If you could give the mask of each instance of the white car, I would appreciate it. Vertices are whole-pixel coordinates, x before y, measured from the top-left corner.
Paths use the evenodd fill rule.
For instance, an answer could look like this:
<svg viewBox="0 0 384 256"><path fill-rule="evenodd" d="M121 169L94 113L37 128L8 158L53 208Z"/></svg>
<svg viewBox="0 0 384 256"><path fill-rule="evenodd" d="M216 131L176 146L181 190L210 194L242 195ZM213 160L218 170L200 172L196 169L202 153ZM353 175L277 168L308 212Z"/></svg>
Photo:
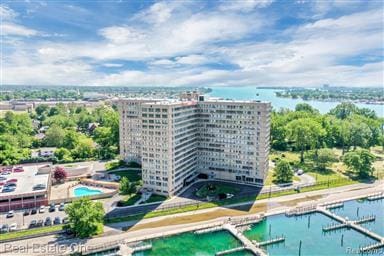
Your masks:
<svg viewBox="0 0 384 256"><path fill-rule="evenodd" d="M39 213L44 213L45 211L45 206L40 206Z"/></svg>
<svg viewBox="0 0 384 256"><path fill-rule="evenodd" d="M17 223L12 223L9 227L9 231L15 231L17 228Z"/></svg>

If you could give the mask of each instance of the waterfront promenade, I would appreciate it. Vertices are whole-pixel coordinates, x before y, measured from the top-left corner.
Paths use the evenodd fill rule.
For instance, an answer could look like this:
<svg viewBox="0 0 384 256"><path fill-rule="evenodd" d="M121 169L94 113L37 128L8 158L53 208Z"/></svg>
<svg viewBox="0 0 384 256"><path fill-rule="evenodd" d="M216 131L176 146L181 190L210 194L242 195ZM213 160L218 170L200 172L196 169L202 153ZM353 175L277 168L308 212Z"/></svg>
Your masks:
<svg viewBox="0 0 384 256"><path fill-rule="evenodd" d="M94 247L115 241L123 241L127 243L132 242L159 237L211 227L218 225L222 225L227 221L229 216L225 216L227 208L216 207L216 208L207 209L184 213L141 220L140 222L131 222L117 223L105 228L105 232L104 236L83 240L77 239L59 240L54 236L49 236L12 242L12 246L5 244L0 244L0 253L3 255L39 255L38 251L33 252L26 250L22 251L17 248L25 248L26 245L35 247L51 245L59 245L66 249L61 254L70 253L77 249L76 246L69 247L70 244L79 245L83 248L89 248ZM382 181L371 184L358 184L326 190L322 190L256 201L252 206L267 205L267 208L259 211L250 213L245 211L233 211L237 218L247 218L257 217L262 211L267 215L271 215L285 212L293 207L324 203L359 198L383 191ZM188 216L193 217L198 215L207 216L217 210L223 212L224 216L204 219L195 220L191 217L190 221L171 223L179 219L188 219ZM121 227L126 227L131 225L135 225L129 232L121 232ZM167 220L167 225L161 224ZM51 255L58 255L54 253Z"/></svg>

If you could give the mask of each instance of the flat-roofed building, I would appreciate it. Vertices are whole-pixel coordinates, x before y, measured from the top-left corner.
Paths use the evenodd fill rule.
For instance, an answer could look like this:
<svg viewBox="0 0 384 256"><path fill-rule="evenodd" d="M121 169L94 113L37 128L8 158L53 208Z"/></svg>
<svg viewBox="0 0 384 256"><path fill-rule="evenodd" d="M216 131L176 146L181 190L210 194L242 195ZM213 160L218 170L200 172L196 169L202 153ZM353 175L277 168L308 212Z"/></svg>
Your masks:
<svg viewBox="0 0 384 256"><path fill-rule="evenodd" d="M204 100L204 96L197 100L164 100L122 99L118 101L118 107L120 114L120 153L123 160L142 163L142 172L144 188L163 195L174 195L195 179L199 173L204 173L210 178L243 183L262 184L268 171L269 137L271 104L266 102L252 101Z"/></svg>
<svg viewBox="0 0 384 256"><path fill-rule="evenodd" d="M1 182L4 186L2 191L0 194L0 212L19 209L40 207L42 205L48 205L50 189L51 167L44 165L24 165L21 167L17 167L10 171L3 171L1 176L5 178L5 180ZM14 190L6 191L5 188L7 183L13 183L16 185Z"/></svg>

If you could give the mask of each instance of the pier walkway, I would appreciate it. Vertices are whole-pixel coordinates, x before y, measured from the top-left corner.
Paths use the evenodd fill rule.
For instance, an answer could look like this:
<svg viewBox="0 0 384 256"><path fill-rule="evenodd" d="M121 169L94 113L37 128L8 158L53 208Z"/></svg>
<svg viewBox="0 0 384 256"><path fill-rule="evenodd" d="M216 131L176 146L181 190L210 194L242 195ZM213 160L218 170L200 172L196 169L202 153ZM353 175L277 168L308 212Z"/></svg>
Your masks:
<svg viewBox="0 0 384 256"><path fill-rule="evenodd" d="M247 249L245 246L242 246L238 247L222 251L216 253L215 255L218 256L229 254L242 251L244 250L248 250Z"/></svg>
<svg viewBox="0 0 384 256"><path fill-rule="evenodd" d="M224 224L223 227L226 231L227 230L238 239L240 240L245 247L247 249L253 252L255 255L260 256L267 256L267 254L260 248L259 248L255 245L247 238L232 225L230 224Z"/></svg>
<svg viewBox="0 0 384 256"><path fill-rule="evenodd" d="M348 220L342 217L331 212L325 208L321 206L317 206L317 211L324 214L325 215L338 221L342 224L346 224L344 225L352 228L367 236L372 238L375 240L379 241L380 243L384 243L384 237L381 236L371 231L370 231L362 226L357 224L357 223L361 223L361 220L354 221Z"/></svg>

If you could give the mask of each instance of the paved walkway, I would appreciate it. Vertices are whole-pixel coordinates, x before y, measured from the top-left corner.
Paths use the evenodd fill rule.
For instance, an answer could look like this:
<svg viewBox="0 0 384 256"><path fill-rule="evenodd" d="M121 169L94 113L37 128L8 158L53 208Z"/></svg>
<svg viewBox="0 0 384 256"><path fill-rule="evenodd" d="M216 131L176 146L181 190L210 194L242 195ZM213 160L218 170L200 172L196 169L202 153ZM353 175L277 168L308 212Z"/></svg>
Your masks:
<svg viewBox="0 0 384 256"><path fill-rule="evenodd" d="M118 240L133 241L138 241L161 236L174 234L203 228L208 225L217 224L219 225L229 218L227 216L219 218L209 219L204 221L157 227L143 229L125 232L117 234L104 236L86 240L72 239L58 241L55 236L47 236L34 239L21 240L10 244L0 244L0 254L5 255L39 255L38 251L34 252L26 250L21 251L26 245L37 248L44 248L49 245L63 246L59 248L67 248L71 243L80 244L84 247L94 246ZM383 181L372 184L357 184L325 190L321 190L268 199L261 200L254 202L250 202L255 205L268 203L269 207L265 215L270 215L284 212L294 206L310 204L319 204L328 202L352 199L369 195L375 193L383 191ZM131 225L155 223L162 220L183 216L214 211L221 208L215 208L207 209L168 216L164 216L148 219L144 219L139 222L135 221L131 222L117 223L105 228L107 235L112 230L120 232L121 228ZM286 205L283 203L293 201L297 199L298 203ZM242 217L254 217L260 213L255 214L245 215ZM321 196L314 200L313 199L307 200L311 196ZM250 204L249 203L239 203L232 206ZM51 255L63 254L63 252L59 253L56 252ZM305 202L298 202L304 200Z"/></svg>

